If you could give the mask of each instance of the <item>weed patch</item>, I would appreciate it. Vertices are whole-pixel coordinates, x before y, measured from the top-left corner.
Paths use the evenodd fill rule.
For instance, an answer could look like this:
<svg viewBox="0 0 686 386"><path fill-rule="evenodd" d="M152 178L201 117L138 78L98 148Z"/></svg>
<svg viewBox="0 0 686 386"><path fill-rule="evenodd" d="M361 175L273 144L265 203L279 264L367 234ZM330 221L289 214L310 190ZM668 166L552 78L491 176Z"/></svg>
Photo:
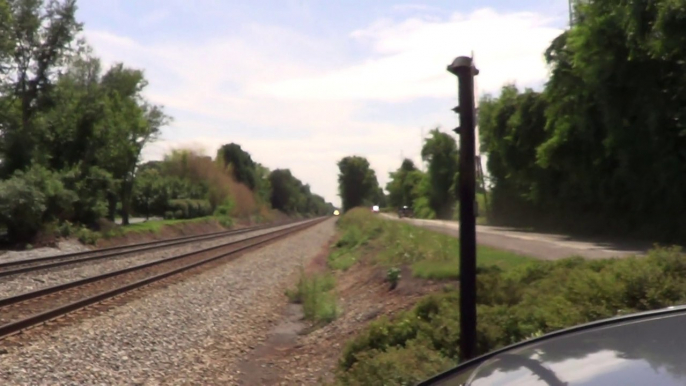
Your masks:
<svg viewBox="0 0 686 386"><path fill-rule="evenodd" d="M678 248L659 248L650 252L649 257L602 260L586 260L576 257L555 261L531 261L517 266L501 268L496 265L479 269L477 277L478 328L477 351L482 353L556 330L617 315L661 308L686 303L686 255ZM459 344L459 294L455 289L444 293L431 295L420 301L412 310L398 316L392 320L382 319L373 323L347 345L338 367L337 380L338 385L371 384L411 384L448 368L460 361ZM611 345L611 349L629 357L639 356L638 348L618 342L605 342L603 347ZM651 366L676 368L680 367L679 358L650 358Z"/></svg>
<svg viewBox="0 0 686 386"><path fill-rule="evenodd" d="M301 271L301 276L295 289L286 291L287 296L291 302L303 305L303 311L306 319L310 320L318 324L325 324L335 320L339 313L335 293L335 278L329 274L320 274L306 275Z"/></svg>
<svg viewBox="0 0 686 386"><path fill-rule="evenodd" d="M459 275L459 240L453 237L417 227L404 223L385 220L365 210L352 210L344 215L339 221L341 237L335 245L329 257L329 268L346 270L364 255L371 255L373 262L390 268L406 265L411 266L413 276L426 279L457 279ZM528 263L532 258L492 248L479 246L477 250L477 265L481 267L497 266L503 269Z"/></svg>

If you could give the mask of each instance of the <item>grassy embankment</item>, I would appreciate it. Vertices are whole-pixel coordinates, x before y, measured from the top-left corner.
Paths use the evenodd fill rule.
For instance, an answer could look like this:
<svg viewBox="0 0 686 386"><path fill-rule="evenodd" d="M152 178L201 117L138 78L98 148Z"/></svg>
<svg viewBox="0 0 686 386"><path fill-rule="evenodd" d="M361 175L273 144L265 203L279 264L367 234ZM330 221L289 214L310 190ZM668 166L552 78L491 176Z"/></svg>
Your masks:
<svg viewBox="0 0 686 386"><path fill-rule="evenodd" d="M305 317L320 325L334 320L340 311L336 304L334 271L345 271L363 258L370 258L372 262L386 269L387 280L392 284L401 280L400 272L402 267L410 267L414 277L433 280L456 279L459 275L459 243L452 237L419 228L403 223L384 220L364 209L358 209L348 213L339 220L340 237L329 256L327 263L329 271L306 275L302 274L296 288L286 292L291 301L303 304ZM508 268L527 263L530 258L487 247L479 247L479 266Z"/></svg>
<svg viewBox="0 0 686 386"><path fill-rule="evenodd" d="M620 314L655 309L686 302L686 256L679 248L655 248L647 257L599 260L586 260L576 257L555 261L540 261L481 246L478 251L478 352L483 353L551 331ZM336 381L338 385L379 384L411 384L459 363L459 312L457 291L453 287L423 299L413 309L390 320L383 318L373 322L360 334L349 342L339 363ZM455 239L404 224L376 218L367 211L351 211L339 220L341 236L329 258L329 266L333 269L345 269L364 258L390 269L403 265L411 267L413 276L430 279L453 279L457 277L458 246ZM668 358L654 358L654 366L665 365ZM618 342L618 350L631 351Z"/></svg>

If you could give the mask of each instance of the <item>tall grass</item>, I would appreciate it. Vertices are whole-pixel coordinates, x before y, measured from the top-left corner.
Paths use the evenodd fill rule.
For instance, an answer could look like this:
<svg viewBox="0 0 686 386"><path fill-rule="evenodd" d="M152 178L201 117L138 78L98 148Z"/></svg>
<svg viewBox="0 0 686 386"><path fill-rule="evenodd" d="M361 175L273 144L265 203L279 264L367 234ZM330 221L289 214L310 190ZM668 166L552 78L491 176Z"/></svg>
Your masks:
<svg viewBox="0 0 686 386"><path fill-rule="evenodd" d="M339 313L335 293L335 280L332 275L323 273L306 275L302 272L299 281L295 289L285 292L291 302L302 304L305 318L319 324L324 324L335 320Z"/></svg>
<svg viewBox="0 0 686 386"><path fill-rule="evenodd" d="M345 214L338 222L342 235L329 257L329 266L334 269L347 269L363 255L369 255L373 262L390 267L405 265L412 267L413 276L429 279L455 279L459 277L459 240L453 237L410 225L406 223L383 219L365 210L355 209ZM506 251L482 246L477 246L477 264L482 267L495 266L503 268L512 267L527 263L531 258Z"/></svg>

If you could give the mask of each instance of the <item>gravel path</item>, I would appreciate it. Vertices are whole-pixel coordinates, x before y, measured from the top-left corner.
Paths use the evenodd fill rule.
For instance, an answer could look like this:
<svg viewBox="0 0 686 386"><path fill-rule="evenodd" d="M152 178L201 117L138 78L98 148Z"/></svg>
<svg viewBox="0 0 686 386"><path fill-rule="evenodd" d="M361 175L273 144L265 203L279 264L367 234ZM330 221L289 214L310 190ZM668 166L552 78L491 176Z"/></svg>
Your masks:
<svg viewBox="0 0 686 386"><path fill-rule="evenodd" d="M315 256L334 233L335 220L331 219L288 238L243 256L237 260L160 290L151 291L141 298L91 318L46 334L29 334L34 339L23 346L13 346L3 349L0 341L0 384L22 385L235 385L236 371L234 365L239 358L265 338L269 326L275 322L283 303L283 290L295 282L299 267Z"/></svg>
<svg viewBox="0 0 686 386"><path fill-rule="evenodd" d="M147 251L115 258L87 262L79 265L70 265L12 277L0 278L0 299L11 296L97 275L116 270L172 256L207 248L231 241L235 241L285 228L293 225L286 225L266 230L259 230L217 239L173 246L165 249Z"/></svg>

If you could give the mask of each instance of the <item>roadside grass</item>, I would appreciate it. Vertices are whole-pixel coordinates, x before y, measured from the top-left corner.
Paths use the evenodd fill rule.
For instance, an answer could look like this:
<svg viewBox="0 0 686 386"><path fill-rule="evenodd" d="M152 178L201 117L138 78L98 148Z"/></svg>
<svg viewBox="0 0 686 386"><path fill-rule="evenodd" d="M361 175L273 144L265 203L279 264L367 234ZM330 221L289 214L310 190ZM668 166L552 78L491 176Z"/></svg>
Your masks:
<svg viewBox="0 0 686 386"><path fill-rule="evenodd" d="M143 233L141 232L159 233L166 226L176 225L186 223L191 223L208 222L216 218L212 216L204 216L206 217L201 217L189 219L178 219L156 220L121 226L120 228L123 234L130 233Z"/></svg>
<svg viewBox="0 0 686 386"><path fill-rule="evenodd" d="M335 278L329 273L318 273L307 275L301 270L300 280L294 289L286 291L286 295L292 303L302 304L305 318L312 321L317 325L327 324L334 320L339 314L335 293Z"/></svg>
<svg viewBox="0 0 686 386"><path fill-rule="evenodd" d="M96 231L88 228L67 222L59 225L51 225L50 230L58 237L65 237L74 236L80 241L85 244L94 245L101 239L109 239L123 236L130 233L148 233L159 234L165 227L182 224L197 223L208 222L214 220L218 221L221 225L228 228L233 225L233 219L228 216L207 216L189 219L179 219L155 220L122 226L113 224L106 221L100 231Z"/></svg>
<svg viewBox="0 0 686 386"><path fill-rule="evenodd" d="M542 261L488 248L479 248L477 280L477 349L479 354L560 329L618 315L662 308L686 303L686 254L678 247L662 248L656 247L647 256L618 259L587 260L580 257L572 257L555 261ZM384 384L414 384L453 366L461 361L459 349L459 291L446 287L445 291L427 296L419 301L413 309L389 318L383 317L373 322L347 343L337 367L335 385ZM380 264L407 264L412 267L413 275L432 279L455 278L459 270L455 256L458 246L453 238L450 242L419 228L408 229L406 225L351 212L351 218L341 218L341 229L345 233L347 227L354 226L364 230L382 229L379 236L368 240L367 245L378 243L385 246L374 260ZM623 341L603 341L603 347L627 357L641 357L640 346L628 345ZM681 368L681 357L648 357L652 368Z"/></svg>
<svg viewBox="0 0 686 386"><path fill-rule="evenodd" d="M352 210L341 218L338 223L342 236L334 246L328 260L330 268L346 270L363 256L369 255L374 263L387 267L410 266L414 277L428 279L457 279L459 275L459 240L453 237L400 222L386 220L364 210ZM477 267L497 267L505 269L525 264L533 260L532 258L501 250L482 246L477 247Z"/></svg>

